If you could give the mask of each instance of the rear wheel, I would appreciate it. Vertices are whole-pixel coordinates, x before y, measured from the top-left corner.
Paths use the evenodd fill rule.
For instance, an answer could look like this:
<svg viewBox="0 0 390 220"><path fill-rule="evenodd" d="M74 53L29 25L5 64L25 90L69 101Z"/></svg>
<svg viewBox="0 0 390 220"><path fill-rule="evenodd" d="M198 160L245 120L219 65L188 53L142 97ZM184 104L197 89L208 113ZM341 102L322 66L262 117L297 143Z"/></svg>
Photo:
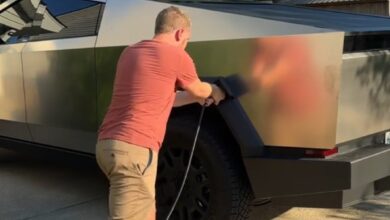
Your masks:
<svg viewBox="0 0 390 220"><path fill-rule="evenodd" d="M252 193L250 189L237 146L233 146L234 140L232 141L230 136L223 133L213 125L204 122L199 137L197 148L195 152L189 175L182 195L171 218L172 220L233 219L246 219L248 214L249 204L252 198ZM190 117L182 116L171 120L168 127L167 136L159 156L159 168L157 180L157 195L158 219L165 220L169 210L174 201L183 178L185 170L187 166L190 152L195 133L195 128L197 121Z"/></svg>

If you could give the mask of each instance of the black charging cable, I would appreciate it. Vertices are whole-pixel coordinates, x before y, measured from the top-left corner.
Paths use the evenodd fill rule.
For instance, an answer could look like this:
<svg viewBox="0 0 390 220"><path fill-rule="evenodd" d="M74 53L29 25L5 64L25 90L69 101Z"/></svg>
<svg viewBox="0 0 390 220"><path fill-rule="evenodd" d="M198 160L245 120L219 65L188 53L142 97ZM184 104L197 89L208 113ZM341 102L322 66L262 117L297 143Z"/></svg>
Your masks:
<svg viewBox="0 0 390 220"><path fill-rule="evenodd" d="M176 198L171 208L167 217L166 216L166 220L169 220L175 208L184 188L188 176L192 161L198 138L201 126L202 123L205 110L208 105L207 102L202 106L202 107L199 119L195 136L191 151L188 163L186 170L180 189Z"/></svg>

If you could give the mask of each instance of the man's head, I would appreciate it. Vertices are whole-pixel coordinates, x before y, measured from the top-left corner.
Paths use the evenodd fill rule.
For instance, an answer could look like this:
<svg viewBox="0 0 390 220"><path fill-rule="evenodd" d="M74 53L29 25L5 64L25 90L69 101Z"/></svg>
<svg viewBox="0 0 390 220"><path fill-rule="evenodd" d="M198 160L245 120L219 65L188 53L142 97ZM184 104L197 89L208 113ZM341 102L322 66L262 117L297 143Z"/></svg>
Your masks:
<svg viewBox="0 0 390 220"><path fill-rule="evenodd" d="M155 38L160 39L176 46L181 46L179 47L185 48L191 36L191 23L190 19L183 11L176 7L172 6L161 11L158 15L156 19L155 32Z"/></svg>

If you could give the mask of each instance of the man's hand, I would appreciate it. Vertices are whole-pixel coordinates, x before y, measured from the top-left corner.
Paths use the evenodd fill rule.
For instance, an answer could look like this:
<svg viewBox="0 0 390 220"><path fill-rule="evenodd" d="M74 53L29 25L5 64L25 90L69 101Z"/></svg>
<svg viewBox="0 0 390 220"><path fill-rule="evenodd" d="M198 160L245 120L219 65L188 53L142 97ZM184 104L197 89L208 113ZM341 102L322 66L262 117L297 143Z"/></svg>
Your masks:
<svg viewBox="0 0 390 220"><path fill-rule="evenodd" d="M226 94L225 93L221 88L214 84L212 84L212 90L211 97L213 100L215 105L219 105L220 102L226 98Z"/></svg>
<svg viewBox="0 0 390 220"><path fill-rule="evenodd" d="M215 101L211 98L207 98L209 99L198 99L198 101L197 101L200 105L208 107L212 105L214 102Z"/></svg>

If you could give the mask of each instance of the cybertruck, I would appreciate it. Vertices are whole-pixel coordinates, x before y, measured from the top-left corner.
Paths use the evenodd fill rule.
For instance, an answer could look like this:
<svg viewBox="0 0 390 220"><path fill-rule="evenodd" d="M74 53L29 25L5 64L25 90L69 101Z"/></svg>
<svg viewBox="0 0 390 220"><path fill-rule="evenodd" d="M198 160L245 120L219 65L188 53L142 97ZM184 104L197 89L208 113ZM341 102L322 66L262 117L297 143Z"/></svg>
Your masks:
<svg viewBox="0 0 390 220"><path fill-rule="evenodd" d="M249 3L227 3L207 1L199 3L135 0L103 0L95 1L73 0L1 0L0 5L0 137L2 147L15 148L55 149L80 154L93 155L99 126L110 102L116 64L121 51L128 45L152 37L155 16L162 9L172 4L178 4L191 16L193 23L193 37L187 50L195 60L200 77L211 82L237 74L247 81L248 92L241 96L231 96L219 106L207 109L190 175L185 190L173 215L173 219L247 219L250 207L268 201L276 204L294 206L340 208L390 188L390 52L390 18L370 16L278 5ZM193 105L172 110L164 146L160 153L159 174L157 181L159 216L164 217L175 197L185 169L200 107ZM228 85L226 89L232 93L236 90Z"/></svg>

